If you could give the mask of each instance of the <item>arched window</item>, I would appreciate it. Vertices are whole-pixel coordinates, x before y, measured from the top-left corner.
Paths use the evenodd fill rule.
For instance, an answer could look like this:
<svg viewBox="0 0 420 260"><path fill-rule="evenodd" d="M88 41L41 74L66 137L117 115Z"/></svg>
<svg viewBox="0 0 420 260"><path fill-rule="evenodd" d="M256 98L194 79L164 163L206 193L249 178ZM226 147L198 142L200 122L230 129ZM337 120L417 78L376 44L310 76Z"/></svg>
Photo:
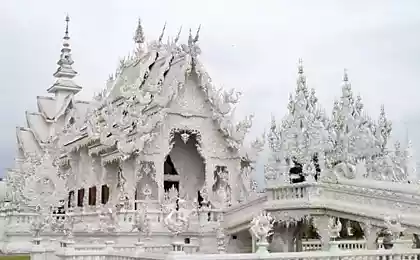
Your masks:
<svg viewBox="0 0 420 260"><path fill-rule="evenodd" d="M102 204L106 204L109 200L109 188L105 183L103 186L102 184L101 191L101 202Z"/></svg>
<svg viewBox="0 0 420 260"><path fill-rule="evenodd" d="M78 190L77 202L77 206L79 207L83 207L84 198L85 194L85 189L83 188Z"/></svg>
<svg viewBox="0 0 420 260"><path fill-rule="evenodd" d="M96 195L97 191L96 186L94 186L89 188L89 193L88 204L92 206L96 205Z"/></svg>

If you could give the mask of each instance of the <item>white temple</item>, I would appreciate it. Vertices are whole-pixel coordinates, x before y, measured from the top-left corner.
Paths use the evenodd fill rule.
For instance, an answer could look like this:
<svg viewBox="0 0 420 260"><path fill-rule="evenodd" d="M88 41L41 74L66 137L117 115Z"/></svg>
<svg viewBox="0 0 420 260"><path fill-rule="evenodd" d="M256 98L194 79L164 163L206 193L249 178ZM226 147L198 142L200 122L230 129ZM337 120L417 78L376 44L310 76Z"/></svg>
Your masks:
<svg viewBox="0 0 420 260"><path fill-rule="evenodd" d="M294 95L290 95L287 114L279 124L273 117L269 133L248 144L244 140L252 124L252 115L235 123L234 108L241 93L216 88L199 59L199 30L194 34L190 31L186 45L181 43L180 34L164 43L165 25L158 40L147 42L140 19L134 37L135 48L130 56L122 59L115 73L110 76L103 91L87 102L78 100L77 95L83 88L77 82L77 73L73 68L67 17L65 34L54 82L46 91L52 95L37 97L38 112L26 112L26 126L16 128L18 149L15 166L7 171L7 192L2 198L0 216L0 250L5 253L44 252L51 250L53 257L70 258L78 253L99 251L111 255L121 251L135 253L134 258L144 253L156 254L155 259L163 259L168 254L181 259L206 259L204 255L224 253L238 259L258 259L239 257L248 253L260 257L279 254L275 252L327 251L331 253L346 249L366 251L390 247L405 251L420 243L417 236L420 232L420 187L417 181L416 167L411 146L403 147L398 143L391 150L388 142L391 132L391 123L387 120L383 106L377 119L370 118L364 111L360 96L354 98L348 76L344 73L341 98L334 103L332 116L328 116L318 102L314 90L307 87L302 62L299 62L297 85ZM252 178L259 153L264 149L267 141L271 154L265 169L266 188L258 193L256 183Z"/></svg>

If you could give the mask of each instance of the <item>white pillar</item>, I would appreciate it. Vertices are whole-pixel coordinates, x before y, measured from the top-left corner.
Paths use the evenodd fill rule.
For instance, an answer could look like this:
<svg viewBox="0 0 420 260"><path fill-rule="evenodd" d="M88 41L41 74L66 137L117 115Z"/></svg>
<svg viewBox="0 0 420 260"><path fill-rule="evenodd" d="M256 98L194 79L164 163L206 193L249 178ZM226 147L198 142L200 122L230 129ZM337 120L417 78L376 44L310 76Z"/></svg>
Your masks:
<svg viewBox="0 0 420 260"><path fill-rule="evenodd" d="M252 253L255 253L256 249L256 241L255 237L251 232L252 242Z"/></svg>
<svg viewBox="0 0 420 260"><path fill-rule="evenodd" d="M45 260L46 258L46 250L42 244L40 239L38 239L33 241L33 245L31 250L30 257L31 260Z"/></svg>

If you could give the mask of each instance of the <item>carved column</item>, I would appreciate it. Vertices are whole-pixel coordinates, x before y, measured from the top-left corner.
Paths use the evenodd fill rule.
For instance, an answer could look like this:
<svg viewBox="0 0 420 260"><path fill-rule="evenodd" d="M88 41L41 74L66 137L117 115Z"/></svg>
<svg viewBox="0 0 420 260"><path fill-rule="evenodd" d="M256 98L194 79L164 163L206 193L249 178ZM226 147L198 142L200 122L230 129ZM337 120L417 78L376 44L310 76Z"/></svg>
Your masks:
<svg viewBox="0 0 420 260"><path fill-rule="evenodd" d="M95 202L96 207L100 206L101 204L101 194L102 186L100 183L96 185L96 204Z"/></svg>
<svg viewBox="0 0 420 260"><path fill-rule="evenodd" d="M125 191L125 196L127 196L130 202L134 202L135 196L136 183L135 179L136 179L135 173L136 165L135 167L136 161L131 159L126 161L122 162L121 166L122 168L122 172L125 179L125 188L124 193ZM130 210L131 208L132 203L130 203Z"/></svg>
<svg viewBox="0 0 420 260"><path fill-rule="evenodd" d="M373 226L371 222L369 221L368 221L360 223L360 225L364 233L365 238L366 242L366 249L371 250L376 250L377 248L377 238L378 232L382 229L379 227Z"/></svg>
<svg viewBox="0 0 420 260"><path fill-rule="evenodd" d="M237 172L237 167L231 167L233 166L229 163L227 163L227 167L226 167L228 174L228 183L231 189L230 200L230 205L237 204L239 200L238 187L239 183L238 185ZM240 171L240 167L239 165L239 169Z"/></svg>
<svg viewBox="0 0 420 260"><path fill-rule="evenodd" d="M209 194L209 195L212 194L212 188L214 184L214 173L215 167L214 163L210 160L207 160L205 167L205 185L208 187L206 187Z"/></svg>
<svg viewBox="0 0 420 260"><path fill-rule="evenodd" d="M330 234L328 225L329 221L329 216L325 215L321 215L319 216L313 216L313 224L314 226L317 230L318 235L320 236L321 246L321 247L323 251L329 251Z"/></svg>
<svg viewBox="0 0 420 260"><path fill-rule="evenodd" d="M251 242L252 244L252 252L250 253L255 253L256 251L256 240L255 235L251 232L250 231L252 240Z"/></svg>
<svg viewBox="0 0 420 260"><path fill-rule="evenodd" d="M83 185L86 187L83 187L84 189L83 205L83 211L86 211L89 207L89 187L87 187L85 186L87 185Z"/></svg>
<svg viewBox="0 0 420 260"><path fill-rule="evenodd" d="M92 169L91 167L92 173L90 174L94 175L94 180L96 180L94 184L95 184L96 189L95 200L95 205L98 206L99 206L101 202L101 197L100 199L101 193L101 187L102 169L101 158L97 156L93 156L92 159Z"/></svg>
<svg viewBox="0 0 420 260"><path fill-rule="evenodd" d="M164 158L155 158L154 162L155 166L156 176L156 180L158 187L158 201L161 202L163 201L164 195Z"/></svg>

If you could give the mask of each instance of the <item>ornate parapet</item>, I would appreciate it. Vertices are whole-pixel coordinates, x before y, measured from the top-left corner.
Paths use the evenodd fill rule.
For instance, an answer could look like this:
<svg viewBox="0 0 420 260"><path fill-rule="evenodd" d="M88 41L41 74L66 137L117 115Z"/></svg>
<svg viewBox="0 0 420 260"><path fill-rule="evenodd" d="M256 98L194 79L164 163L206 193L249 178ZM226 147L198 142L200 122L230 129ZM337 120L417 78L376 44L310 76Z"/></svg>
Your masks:
<svg viewBox="0 0 420 260"><path fill-rule="evenodd" d="M413 191L412 185L407 184L407 191L404 192L400 186L394 189L388 186L384 187L379 185L367 183L363 183L346 180L343 180L338 183L315 182L311 183L306 182L294 184L283 184L276 186L271 186L266 189L267 198L266 209L274 210L297 209L302 208L323 209L327 209L342 213L360 216L361 222L366 217L375 219L379 226L384 226L383 221L383 216L402 214L401 223L416 229L420 228L420 222L414 217L420 213L420 194Z"/></svg>

